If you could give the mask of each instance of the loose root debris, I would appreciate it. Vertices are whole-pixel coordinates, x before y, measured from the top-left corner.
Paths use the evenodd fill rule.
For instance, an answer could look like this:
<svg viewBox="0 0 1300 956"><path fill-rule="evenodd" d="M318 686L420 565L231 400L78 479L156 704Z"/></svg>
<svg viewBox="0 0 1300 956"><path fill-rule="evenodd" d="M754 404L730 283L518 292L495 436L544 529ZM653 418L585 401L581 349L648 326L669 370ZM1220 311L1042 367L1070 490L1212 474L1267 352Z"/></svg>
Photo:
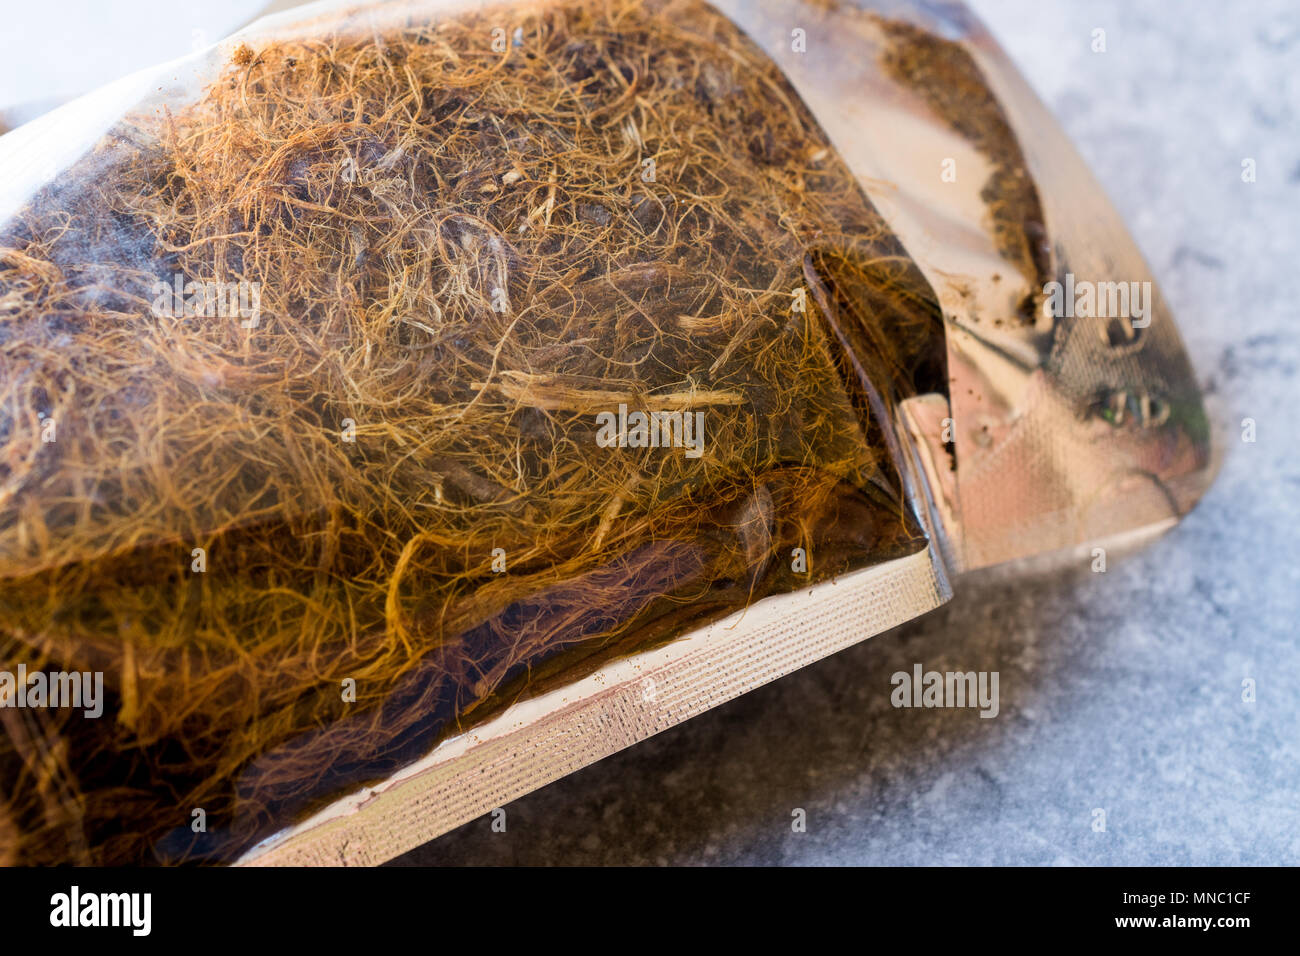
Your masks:
<svg viewBox="0 0 1300 956"><path fill-rule="evenodd" d="M924 547L885 445L872 394L897 395L943 380L938 312L927 286L782 75L730 22L696 0L643 3L570 0L371 31L340 24L315 39L245 44L195 105L130 117L0 233L0 658L14 666L104 672L106 715L0 709L0 859L94 863L228 859L323 802L407 765L447 735L518 699L774 594ZM593 415L618 407L704 413L701 457L673 447L600 447ZM183 281L259 288L259 314L160 315L155 285ZM791 549L806 549L810 572L792 570Z"/></svg>

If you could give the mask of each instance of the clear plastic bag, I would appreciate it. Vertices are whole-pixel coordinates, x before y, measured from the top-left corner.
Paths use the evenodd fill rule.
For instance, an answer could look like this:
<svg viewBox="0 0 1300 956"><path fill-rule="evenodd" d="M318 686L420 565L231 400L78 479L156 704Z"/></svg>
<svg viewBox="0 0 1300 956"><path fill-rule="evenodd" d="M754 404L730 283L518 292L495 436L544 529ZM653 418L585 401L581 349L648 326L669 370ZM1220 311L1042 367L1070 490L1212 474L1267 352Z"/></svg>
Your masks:
<svg viewBox="0 0 1300 956"><path fill-rule="evenodd" d="M228 861L360 787L408 774L443 741L528 726L563 710L565 689L658 647L664 676L686 637L832 581L872 581L867 617L814 624L859 639L944 600L951 572L1155 525L1191 506L1206 478L1203 412L1170 320L1148 294L1148 326L1047 316L1050 283L1064 272L1147 275L1108 205L1079 216L1077 158L1051 133L1015 129L1037 106L965 16L836 4L566 2L469 8L433 2L316 6L267 20L206 52L130 79L0 139L0 210L0 658L15 677L0 736L0 855L22 862ZM793 639L772 630L732 641L735 674L685 677L675 699L717 701L789 668L746 670ZM102 675L101 711L17 703L24 673ZM482 810L483 792L468 784L441 794L440 827ZM641 693L628 740L686 716ZM574 765L543 751L542 765L497 787L511 796ZM579 764L611 748L586 742Z"/></svg>

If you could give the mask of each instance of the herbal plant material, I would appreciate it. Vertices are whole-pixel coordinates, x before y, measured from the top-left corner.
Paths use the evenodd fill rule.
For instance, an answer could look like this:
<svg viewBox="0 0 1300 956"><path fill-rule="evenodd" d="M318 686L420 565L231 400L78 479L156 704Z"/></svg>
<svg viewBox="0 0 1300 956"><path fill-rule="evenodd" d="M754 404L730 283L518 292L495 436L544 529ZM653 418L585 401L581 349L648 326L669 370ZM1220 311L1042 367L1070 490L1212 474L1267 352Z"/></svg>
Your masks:
<svg viewBox="0 0 1300 956"><path fill-rule="evenodd" d="M129 116L0 232L0 657L7 666L104 672L108 706L99 721L69 711L0 709L0 856L31 862L225 861L323 802L405 766L446 736L531 693L775 594L925 547L888 452L887 408L903 394L943 389L941 321L927 286L783 76L730 22L702 3L672 1L506 7L435 23L413 16L382 30L342 18L310 39L245 44L195 104ZM698 446L598 442L598 415L643 412L701 422Z"/></svg>

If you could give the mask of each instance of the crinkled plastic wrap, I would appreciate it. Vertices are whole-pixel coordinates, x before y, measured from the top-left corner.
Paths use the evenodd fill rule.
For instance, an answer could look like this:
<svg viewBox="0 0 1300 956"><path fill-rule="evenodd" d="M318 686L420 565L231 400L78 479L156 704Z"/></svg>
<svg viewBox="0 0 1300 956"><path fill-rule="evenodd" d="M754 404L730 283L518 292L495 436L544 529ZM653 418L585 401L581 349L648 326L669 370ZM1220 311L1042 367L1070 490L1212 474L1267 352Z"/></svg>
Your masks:
<svg viewBox="0 0 1300 956"><path fill-rule="evenodd" d="M1157 530L1190 508L1209 480L1208 430L1199 394L1165 305L1123 226L1057 128L980 27L958 6L892 4L567 0L483 6L429 2L315 5L265 20L207 52L123 80L0 139L0 861L14 862L378 862L595 759L943 602L955 572Z"/></svg>

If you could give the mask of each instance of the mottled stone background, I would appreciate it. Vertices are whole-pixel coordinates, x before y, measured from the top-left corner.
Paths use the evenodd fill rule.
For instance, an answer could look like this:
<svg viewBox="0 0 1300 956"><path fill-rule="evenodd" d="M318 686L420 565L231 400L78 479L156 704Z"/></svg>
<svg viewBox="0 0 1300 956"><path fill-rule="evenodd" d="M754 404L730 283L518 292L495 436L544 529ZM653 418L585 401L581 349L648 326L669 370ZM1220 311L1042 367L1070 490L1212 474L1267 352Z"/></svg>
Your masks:
<svg viewBox="0 0 1300 956"><path fill-rule="evenodd" d="M1099 575L1082 571L1014 583L989 574L959 581L957 598L936 612L814 665L510 804L504 835L481 818L400 858L407 864L1300 864L1300 558L1296 498L1300 491L1295 282L1300 270L1300 7L1290 0L1160 2L976 0L974 5L1060 119L1126 218L1173 307L1213 408L1226 456L1217 484L1193 514L1170 534ZM938 670L997 670L1001 676L1001 715L990 721L972 711L892 709L889 676L918 662ZM1239 422L1248 415L1258 422L1258 442L1241 443ZM791 810L807 810L807 833L791 833ZM1257 160L1258 182L1241 182L1241 160ZM1090 51L1091 31L1106 29L1107 52ZM1092 809L1107 810L1107 832L1092 831ZM1256 680L1257 702L1241 702L1244 678Z"/></svg>

